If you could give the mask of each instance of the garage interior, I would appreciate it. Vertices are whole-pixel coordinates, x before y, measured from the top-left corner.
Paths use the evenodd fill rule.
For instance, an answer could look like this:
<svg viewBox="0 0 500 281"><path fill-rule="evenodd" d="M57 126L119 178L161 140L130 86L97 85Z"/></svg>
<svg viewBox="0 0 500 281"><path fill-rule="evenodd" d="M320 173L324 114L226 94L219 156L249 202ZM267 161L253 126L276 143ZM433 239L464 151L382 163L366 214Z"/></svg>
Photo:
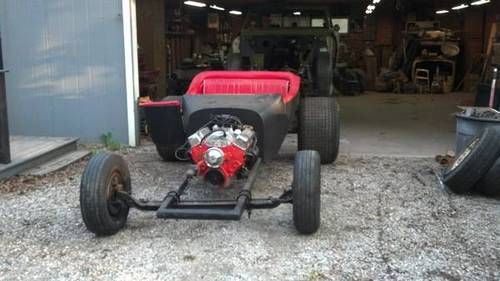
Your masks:
<svg viewBox="0 0 500 281"><path fill-rule="evenodd" d="M385 0L364 1L324 0L320 1L283 1L273 5L292 7L318 6L329 11L333 22L339 25L339 44L336 68L333 76L335 91L341 110L342 131L341 136L341 153L352 155L402 156L431 157L454 149L455 127L454 113L458 111L457 106L488 106L492 70L491 63L498 60L500 53L497 41L500 5L499 1L447 1L431 0L421 1ZM158 100L168 95L183 95L194 75L205 70L220 70L228 68L227 59L234 40L243 26L246 15L256 7L270 5L267 1L189 1L143 0L136 3L140 88L140 97ZM279 18L300 15L275 15Z"/></svg>

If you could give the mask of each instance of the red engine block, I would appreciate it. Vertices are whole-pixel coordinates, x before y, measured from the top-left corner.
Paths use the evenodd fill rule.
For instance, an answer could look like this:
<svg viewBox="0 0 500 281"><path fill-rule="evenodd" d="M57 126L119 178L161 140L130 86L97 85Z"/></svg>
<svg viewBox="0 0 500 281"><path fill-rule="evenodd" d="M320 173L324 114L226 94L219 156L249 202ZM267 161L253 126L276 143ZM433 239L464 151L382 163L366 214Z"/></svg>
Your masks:
<svg viewBox="0 0 500 281"><path fill-rule="evenodd" d="M191 156L193 161L197 166L198 175L205 178L208 173L212 170L216 170L221 173L224 179L222 187L226 187L230 185L231 180L241 169L245 165L246 161L246 151L240 148L233 144L220 148L224 154L224 160L220 167L216 169L208 167L205 161L204 157L205 153L210 147L205 144L201 144L191 148Z"/></svg>

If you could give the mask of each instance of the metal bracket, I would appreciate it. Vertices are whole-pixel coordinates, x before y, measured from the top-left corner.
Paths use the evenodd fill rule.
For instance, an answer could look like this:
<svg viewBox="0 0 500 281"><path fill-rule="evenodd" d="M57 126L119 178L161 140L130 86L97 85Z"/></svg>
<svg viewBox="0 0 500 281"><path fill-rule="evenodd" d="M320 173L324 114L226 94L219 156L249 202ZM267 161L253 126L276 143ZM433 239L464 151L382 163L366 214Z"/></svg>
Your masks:
<svg viewBox="0 0 500 281"><path fill-rule="evenodd" d="M285 190L283 194L279 197L280 202L283 203L293 203L293 198L292 189L290 188L286 190Z"/></svg>
<svg viewBox="0 0 500 281"><path fill-rule="evenodd" d="M11 70L5 69L0 69L0 73L6 73L10 71Z"/></svg>

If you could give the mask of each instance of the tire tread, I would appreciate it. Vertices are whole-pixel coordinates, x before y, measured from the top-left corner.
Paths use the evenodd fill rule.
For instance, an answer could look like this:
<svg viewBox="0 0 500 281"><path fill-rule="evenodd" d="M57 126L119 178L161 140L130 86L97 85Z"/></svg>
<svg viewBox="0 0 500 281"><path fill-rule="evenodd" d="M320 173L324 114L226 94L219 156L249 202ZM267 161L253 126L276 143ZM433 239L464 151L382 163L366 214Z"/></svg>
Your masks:
<svg viewBox="0 0 500 281"><path fill-rule="evenodd" d="M477 184L476 186L477 190L484 194L488 196L496 197L500 196L500 158L499 158Z"/></svg>
<svg viewBox="0 0 500 281"><path fill-rule="evenodd" d="M130 175L128 169L124 160L119 155L102 152L93 157L88 163L82 176L80 187L80 207L83 220L88 230L98 235L112 235L119 231L125 225L128 212L127 208L123 218L117 221L112 219L108 212L107 204L105 199L107 190L107 182L113 168L118 167L123 178L125 191L131 193Z"/></svg>
<svg viewBox="0 0 500 281"><path fill-rule="evenodd" d="M308 97L302 99L299 111L298 149L299 150L314 150L318 151L321 157L321 164L327 164L332 163L337 159L339 151L340 135L340 122L338 106L334 97Z"/></svg>
<svg viewBox="0 0 500 281"><path fill-rule="evenodd" d="M314 151L299 151L296 156L294 171L294 176L292 188L293 198L293 216L294 224L298 231L303 234L311 234L316 232L320 225L320 212L321 204L320 200L321 186L321 171L320 156L318 152Z"/></svg>
<svg viewBox="0 0 500 281"><path fill-rule="evenodd" d="M500 155L500 134L499 130L489 127L484 130L477 144L472 150L470 154L458 167L453 170L446 170L443 176L443 183L453 191L460 194L468 192L473 188L490 169Z"/></svg>

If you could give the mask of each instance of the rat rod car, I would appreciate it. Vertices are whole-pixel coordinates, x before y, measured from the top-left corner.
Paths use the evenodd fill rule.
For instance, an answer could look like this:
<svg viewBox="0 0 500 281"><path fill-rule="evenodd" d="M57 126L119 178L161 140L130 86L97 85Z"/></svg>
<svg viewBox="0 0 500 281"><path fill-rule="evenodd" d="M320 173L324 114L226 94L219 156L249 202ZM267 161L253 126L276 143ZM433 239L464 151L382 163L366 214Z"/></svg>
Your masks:
<svg viewBox="0 0 500 281"><path fill-rule="evenodd" d="M108 153L101 153L93 157L88 164L82 177L80 191L80 203L83 220L88 229L98 235L113 235L125 225L130 208L156 212L158 218L173 219L202 219L239 220L245 210L274 208L283 203L293 203L293 219L295 226L300 233L309 234L316 232L320 224L320 163L333 163L337 157L339 142L339 121L337 105L334 97L300 97L300 77L290 72L246 71L208 71L199 74L194 78L186 94L181 97L169 97L160 101L139 104L145 111L152 138L161 157L167 161L190 160L194 165L187 171L185 180L176 191L171 191L160 201L147 201L135 199L131 194L131 179L126 163L119 155ZM299 122L297 126L299 151L296 155L292 186L278 197L258 199L252 197L251 189L257 177L260 165L276 156L287 134L293 125L295 114ZM244 183L236 197L229 200L185 200L182 196L194 178L198 178L207 183L207 187L216 186L221 189L236 188L232 183L236 178Z"/></svg>

